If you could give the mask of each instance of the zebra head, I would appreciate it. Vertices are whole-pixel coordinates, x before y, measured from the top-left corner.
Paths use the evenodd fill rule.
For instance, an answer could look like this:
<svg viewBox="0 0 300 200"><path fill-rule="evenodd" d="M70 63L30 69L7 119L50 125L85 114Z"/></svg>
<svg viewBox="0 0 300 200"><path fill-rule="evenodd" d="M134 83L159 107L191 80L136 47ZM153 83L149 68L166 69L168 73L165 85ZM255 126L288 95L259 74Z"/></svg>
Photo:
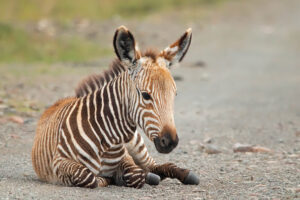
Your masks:
<svg viewBox="0 0 300 200"><path fill-rule="evenodd" d="M114 46L115 52L122 63L127 66L131 84L130 97L131 113L134 123L153 141L158 152L163 153L170 153L177 145L179 140L177 134L174 119L174 99L176 95L176 86L169 70L172 65L181 61L185 55L190 45L192 34L191 29L188 29L177 41L166 48L162 52L149 51L143 54L139 51L134 38L130 31L126 27L122 26L117 29L114 38Z"/></svg>

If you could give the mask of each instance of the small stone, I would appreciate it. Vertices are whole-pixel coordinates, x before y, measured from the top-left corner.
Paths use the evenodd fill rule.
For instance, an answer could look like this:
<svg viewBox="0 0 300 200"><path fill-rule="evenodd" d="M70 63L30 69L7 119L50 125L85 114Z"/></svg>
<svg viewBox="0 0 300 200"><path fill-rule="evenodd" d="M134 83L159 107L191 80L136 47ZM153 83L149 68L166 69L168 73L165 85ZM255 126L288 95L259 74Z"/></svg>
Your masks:
<svg viewBox="0 0 300 200"><path fill-rule="evenodd" d="M253 148L252 146L252 152L254 152L267 153L271 152L271 150L265 147L258 146L254 146Z"/></svg>
<svg viewBox="0 0 300 200"><path fill-rule="evenodd" d="M195 145L199 143L199 141L195 140L191 140L188 142L192 145Z"/></svg>
<svg viewBox="0 0 300 200"><path fill-rule="evenodd" d="M279 143L284 143L284 140L283 139L279 139L278 142Z"/></svg>
<svg viewBox="0 0 300 200"><path fill-rule="evenodd" d="M182 76L178 76L178 74L176 77L176 75L172 78L176 81L182 81L183 79L183 77Z"/></svg>
<svg viewBox="0 0 300 200"><path fill-rule="evenodd" d="M233 148L233 150L235 153L238 152L242 152L246 153L246 152L263 153L268 153L272 151L268 148L259 146L255 146L247 144L244 144L236 143Z"/></svg>
<svg viewBox="0 0 300 200"><path fill-rule="evenodd" d="M217 154L221 153L221 150L220 150L216 147L212 145L209 145L205 146L205 152L208 154Z"/></svg>
<svg viewBox="0 0 300 200"><path fill-rule="evenodd" d="M201 152L202 151L205 149L205 145L199 142L198 144L198 148Z"/></svg>
<svg viewBox="0 0 300 200"><path fill-rule="evenodd" d="M0 124L5 124L7 121L5 118L0 118Z"/></svg>
<svg viewBox="0 0 300 200"><path fill-rule="evenodd" d="M208 137L209 138L204 139L204 143L212 143L213 142L212 138Z"/></svg>
<svg viewBox="0 0 300 200"><path fill-rule="evenodd" d="M295 134L296 137L300 137L300 131L296 131Z"/></svg>
<svg viewBox="0 0 300 200"><path fill-rule="evenodd" d="M300 187L298 188L288 188L286 189L294 193L300 193Z"/></svg>
<svg viewBox="0 0 300 200"><path fill-rule="evenodd" d="M300 154L291 154L287 156L290 158L300 158Z"/></svg>
<svg viewBox="0 0 300 200"><path fill-rule="evenodd" d="M11 136L10 134L11 138L15 139L19 139L21 137L15 134L11 134Z"/></svg>
<svg viewBox="0 0 300 200"><path fill-rule="evenodd" d="M22 124L24 123L23 117L22 119L20 116L12 116L8 118L10 119L9 120L15 123Z"/></svg>
<svg viewBox="0 0 300 200"><path fill-rule="evenodd" d="M0 109L4 109L3 110L9 107L8 105L2 104L0 105Z"/></svg>
<svg viewBox="0 0 300 200"><path fill-rule="evenodd" d="M32 103L32 104L29 105L29 107L31 110L38 111L39 110L38 106Z"/></svg>
<svg viewBox="0 0 300 200"><path fill-rule="evenodd" d="M210 77L208 73L203 73L200 75L200 79L205 81L209 80Z"/></svg>
<svg viewBox="0 0 300 200"><path fill-rule="evenodd" d="M206 65L204 61L198 61L194 63L193 66L198 67L205 67Z"/></svg>
<svg viewBox="0 0 300 200"><path fill-rule="evenodd" d="M238 152L252 152L252 147L253 147L252 145L244 144L236 143L235 145L234 143L233 150L235 153Z"/></svg>

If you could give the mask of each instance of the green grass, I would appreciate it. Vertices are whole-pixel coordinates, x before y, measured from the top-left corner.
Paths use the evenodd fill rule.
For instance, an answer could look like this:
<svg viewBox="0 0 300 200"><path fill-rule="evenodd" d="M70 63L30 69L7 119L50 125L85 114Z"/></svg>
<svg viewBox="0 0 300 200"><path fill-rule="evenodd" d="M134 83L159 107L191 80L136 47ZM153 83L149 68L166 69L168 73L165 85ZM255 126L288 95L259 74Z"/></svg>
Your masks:
<svg viewBox="0 0 300 200"><path fill-rule="evenodd" d="M11 62L41 62L52 63L57 61L64 62L78 62L88 60L104 55L111 54L111 50L99 47L99 45L93 43L82 38L70 37L72 38L55 38L49 37L45 35L36 33L29 33L24 30L12 26L7 24L0 23L0 62L4 63Z"/></svg>
<svg viewBox="0 0 300 200"><path fill-rule="evenodd" d="M170 9L180 10L181 7L188 8L186 7L196 8L199 6L219 3L227 0L0 0L0 63L31 63L40 62L45 63L68 62L78 62L89 61L107 55L112 54L112 48L102 47L100 45L85 38L79 34L66 37L58 33L53 37L47 36L47 34L39 33L31 29L30 31L25 28L27 24L34 24L41 19L49 19L63 26L67 27L76 19L84 18L85 19L97 21L110 18L117 16L132 18L139 18L157 12Z"/></svg>
<svg viewBox="0 0 300 200"><path fill-rule="evenodd" d="M43 18L47 18L54 19L59 21L70 20L81 17L98 20L110 18L116 15L123 17L133 17L142 16L172 8L201 6L206 4L215 4L226 0L9 0L0 0L0 21L34 21Z"/></svg>

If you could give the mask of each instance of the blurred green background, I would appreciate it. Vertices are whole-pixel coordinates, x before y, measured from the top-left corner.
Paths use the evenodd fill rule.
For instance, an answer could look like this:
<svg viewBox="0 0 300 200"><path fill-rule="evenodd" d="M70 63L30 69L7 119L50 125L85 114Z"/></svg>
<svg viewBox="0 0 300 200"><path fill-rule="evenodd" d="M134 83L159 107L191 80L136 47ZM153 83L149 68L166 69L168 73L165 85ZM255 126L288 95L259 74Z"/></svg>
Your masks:
<svg viewBox="0 0 300 200"><path fill-rule="evenodd" d="M112 47L105 45L99 45L92 37L88 37L84 34L80 34L81 29L83 29L89 24L116 18L120 19L133 18L138 20L150 15L162 12L174 11L186 8L192 8L215 5L226 0L127 0L41 0L0 0L0 63L34 63L38 62L45 63L70 62L80 62L87 61L112 54Z"/></svg>

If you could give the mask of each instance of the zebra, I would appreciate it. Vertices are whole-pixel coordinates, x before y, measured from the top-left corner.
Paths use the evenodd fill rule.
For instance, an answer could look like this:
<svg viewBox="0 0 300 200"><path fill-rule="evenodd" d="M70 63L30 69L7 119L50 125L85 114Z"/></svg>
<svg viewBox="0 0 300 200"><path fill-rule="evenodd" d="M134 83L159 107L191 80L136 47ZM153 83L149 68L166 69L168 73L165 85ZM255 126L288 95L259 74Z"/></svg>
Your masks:
<svg viewBox="0 0 300 200"><path fill-rule="evenodd" d="M138 49L133 34L124 26L120 26L115 33L113 43L119 61L111 68L115 73L106 73L105 80L92 79L93 84L87 93L78 94L77 97L69 97L58 101L43 113L38 123L32 151L32 161L34 169L39 179L48 182L66 185L90 188L101 187L117 183L120 178L122 184L129 187L140 188L145 184L147 173L157 174L161 179L169 177L176 178L185 184L199 184L199 178L189 170L180 168L170 162L160 165L156 164L153 158L148 153L141 135L136 131L138 126L155 145L159 153L169 153L176 147L179 141L174 123L173 108L176 86L168 68L174 63L181 61L189 48L192 36L191 28L187 30L178 40L160 53L148 53L143 56ZM115 68L119 65L119 71Z"/></svg>

